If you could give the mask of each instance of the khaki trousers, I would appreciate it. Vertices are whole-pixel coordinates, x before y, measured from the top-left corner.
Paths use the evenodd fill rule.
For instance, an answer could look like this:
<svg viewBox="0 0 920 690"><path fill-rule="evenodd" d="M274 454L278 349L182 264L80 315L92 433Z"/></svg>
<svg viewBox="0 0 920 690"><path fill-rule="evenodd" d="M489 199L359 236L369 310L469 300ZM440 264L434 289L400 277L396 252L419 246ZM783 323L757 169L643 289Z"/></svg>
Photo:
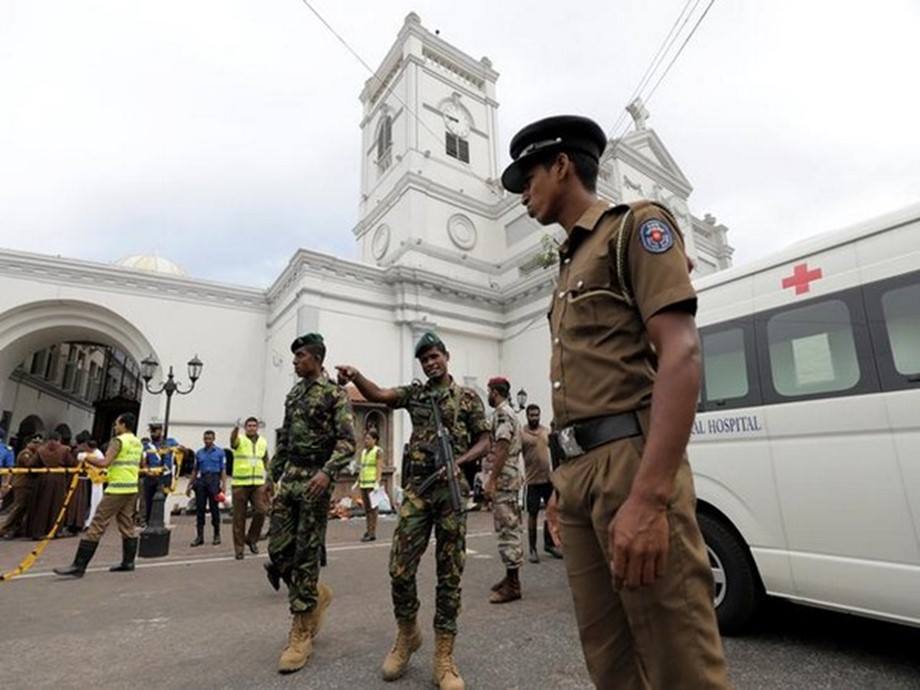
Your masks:
<svg viewBox="0 0 920 690"><path fill-rule="evenodd" d="M713 605L713 581L703 541L695 516L695 496L691 472L686 457L681 462L667 514L670 525L670 545L665 574L649 587L614 590L608 539L608 525L628 494L641 459L643 436L612 442L562 464L551 478L559 493L560 526L568 578L573 597L583 651L591 678L598 689L644 689L665 690L730 688Z"/></svg>
<svg viewBox="0 0 920 690"><path fill-rule="evenodd" d="M92 521L84 537L85 541L96 542L100 540L112 518L116 519L119 530L123 538L135 538L135 522L137 493L129 494L105 494L99 504Z"/></svg>
<svg viewBox="0 0 920 690"><path fill-rule="evenodd" d="M233 513L233 534L234 550L236 554L242 554L246 544L256 544L261 536L261 530L270 507L267 497L266 487L263 485L233 487L232 491ZM246 528L246 519L247 507L251 502L253 509L253 515L247 535Z"/></svg>

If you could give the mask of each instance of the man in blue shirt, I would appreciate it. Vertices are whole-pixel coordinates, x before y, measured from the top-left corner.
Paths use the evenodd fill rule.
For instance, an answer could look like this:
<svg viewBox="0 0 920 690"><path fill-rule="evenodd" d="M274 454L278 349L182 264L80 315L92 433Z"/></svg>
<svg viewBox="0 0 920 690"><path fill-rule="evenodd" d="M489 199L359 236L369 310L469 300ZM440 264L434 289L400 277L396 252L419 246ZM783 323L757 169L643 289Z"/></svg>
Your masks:
<svg viewBox="0 0 920 690"><path fill-rule="evenodd" d="M196 515L197 537L189 546L196 547L204 543L204 531L206 503L210 510L214 537L212 543L216 545L220 544L220 517L217 496L224 493L226 486L226 467L224 450L214 444L215 432L207 429L203 436L204 446L196 452L192 478L185 495L190 496L193 488L196 494Z"/></svg>
<svg viewBox="0 0 920 690"><path fill-rule="evenodd" d="M4 429L0 428L0 469L13 469L15 462L15 458L13 450L6 442L6 433ZM8 474L0 477L0 504L11 489L12 485L12 475Z"/></svg>
<svg viewBox="0 0 920 690"><path fill-rule="evenodd" d="M144 507L144 525L149 524L154 496L158 490L165 490L172 485L173 457L173 452L160 452L165 448L177 448L179 444L174 438L163 439L163 424L154 422L149 425L150 440L144 443L144 454L142 467L150 469L161 467L165 468L163 473L159 475L145 475L142 480Z"/></svg>

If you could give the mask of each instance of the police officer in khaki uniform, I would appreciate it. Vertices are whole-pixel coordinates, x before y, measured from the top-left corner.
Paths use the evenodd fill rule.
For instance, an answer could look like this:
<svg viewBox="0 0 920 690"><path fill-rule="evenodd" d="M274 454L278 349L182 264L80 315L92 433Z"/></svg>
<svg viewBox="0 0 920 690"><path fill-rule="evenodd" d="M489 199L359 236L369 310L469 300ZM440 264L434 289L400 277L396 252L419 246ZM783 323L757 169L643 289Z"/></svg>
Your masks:
<svg viewBox="0 0 920 690"><path fill-rule="evenodd" d="M600 156L607 142L603 130L588 118L560 115L535 122L517 133L509 146L513 161L501 178L507 190L519 194L530 215L543 225L560 223L568 235L560 250L559 278L550 309L552 398L554 414L553 450L562 462L552 478L557 491L548 512L552 529L561 537L584 655L594 684L599 688L727 688L729 683L713 605L713 580L695 514L695 494L685 451L695 412L701 371L699 341L695 324L696 296L688 275L689 264L676 222L666 208L647 201L613 206L597 198L595 190Z"/></svg>

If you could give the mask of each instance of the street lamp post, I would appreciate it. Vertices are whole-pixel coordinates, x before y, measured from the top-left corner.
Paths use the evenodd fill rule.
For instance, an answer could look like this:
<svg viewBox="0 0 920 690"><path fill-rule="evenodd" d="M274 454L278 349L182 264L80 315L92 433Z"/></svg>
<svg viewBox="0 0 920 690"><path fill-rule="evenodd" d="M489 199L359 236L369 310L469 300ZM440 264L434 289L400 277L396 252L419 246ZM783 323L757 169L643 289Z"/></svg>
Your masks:
<svg viewBox="0 0 920 690"><path fill-rule="evenodd" d="M181 389L174 376L173 367L169 367L167 378L155 389L150 386L150 382L160 365L152 354L141 362L141 375L144 381L146 391L153 395L166 394L167 398L163 434L164 443L168 438L172 396L176 394L187 395L193 391L203 369L203 364L196 354L187 364L189 378L191 383L185 391ZM150 519L140 538L139 556L149 558L167 556L169 551L170 531L165 526L164 516L165 508L165 494L158 489L154 494L150 514Z"/></svg>
<svg viewBox="0 0 920 690"><path fill-rule="evenodd" d="M164 439L168 438L169 423L171 407L171 399L174 394L187 395L193 391L203 369L203 364L196 354L187 364L189 377L191 384L187 390L182 390L174 377L173 366L169 367L166 381L161 383L158 389L151 388L150 382L159 364L155 357L151 354L141 362L142 376L147 392L156 395L165 393L167 397L166 409L164 423Z"/></svg>

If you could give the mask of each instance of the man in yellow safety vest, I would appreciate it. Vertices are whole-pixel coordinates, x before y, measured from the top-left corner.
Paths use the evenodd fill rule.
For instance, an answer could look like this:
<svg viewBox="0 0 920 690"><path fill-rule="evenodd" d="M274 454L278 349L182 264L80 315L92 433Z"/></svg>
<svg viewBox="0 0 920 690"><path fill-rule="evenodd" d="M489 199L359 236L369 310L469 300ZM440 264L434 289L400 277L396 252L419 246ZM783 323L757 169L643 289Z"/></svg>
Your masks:
<svg viewBox="0 0 920 690"><path fill-rule="evenodd" d="M254 554L258 553L257 545L265 518L269 511L270 499L270 487L266 485L266 467L268 460L268 442L258 434L259 423L256 417L248 417L244 424L245 435L240 436L238 425L231 431L230 444L233 451L232 492L233 516L233 537L235 556L237 560L243 560L244 545ZM248 532L246 532L246 514L249 503L253 508L253 516Z"/></svg>
<svg viewBox="0 0 920 690"><path fill-rule="evenodd" d="M123 413L115 421L115 437L110 440L103 460L90 455L85 456L85 463L108 470L105 492L85 536L80 542L72 564L64 568L53 568L56 574L65 576L82 577L97 548L98 544L110 521L115 517L122 537L123 550L122 563L109 569L113 572L134 571L138 542L135 532L136 498L138 487L139 468L144 448L135 434L137 419L133 413Z"/></svg>

